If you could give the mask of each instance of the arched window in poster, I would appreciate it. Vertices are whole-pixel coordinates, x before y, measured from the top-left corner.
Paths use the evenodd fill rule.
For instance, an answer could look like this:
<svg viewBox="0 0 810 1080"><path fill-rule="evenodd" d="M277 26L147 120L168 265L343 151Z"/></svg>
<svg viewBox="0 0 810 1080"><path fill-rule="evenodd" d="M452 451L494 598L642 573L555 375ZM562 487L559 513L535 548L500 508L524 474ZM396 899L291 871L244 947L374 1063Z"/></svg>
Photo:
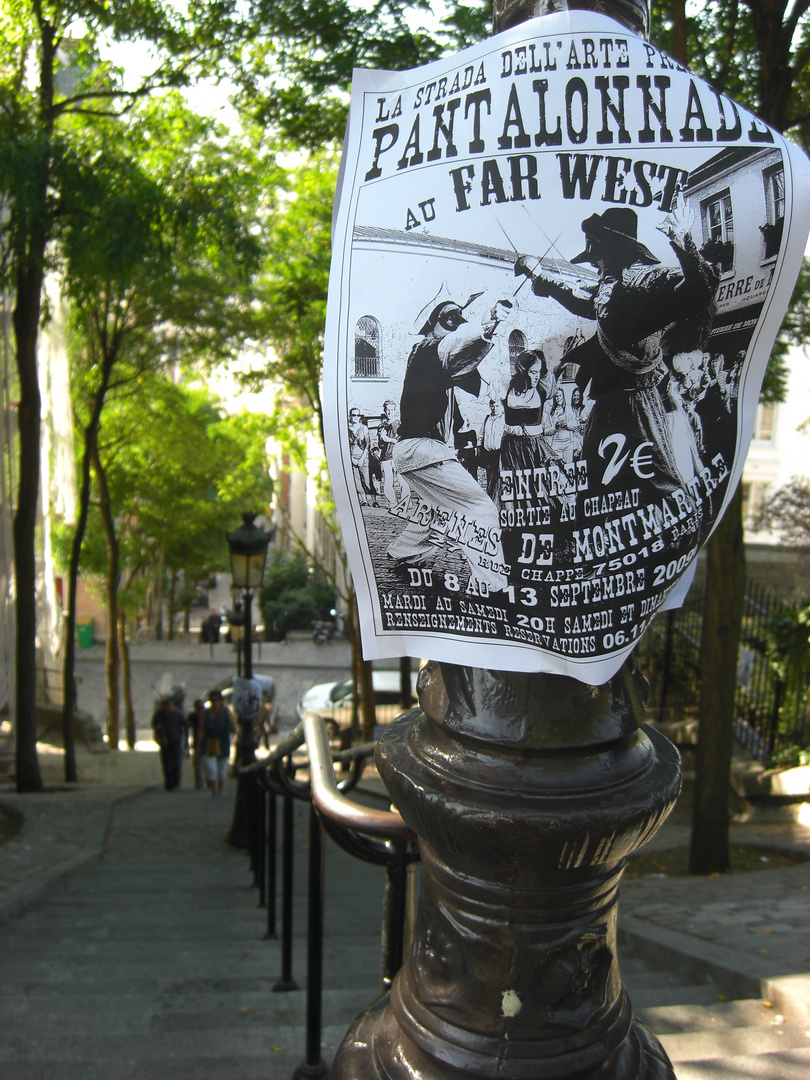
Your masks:
<svg viewBox="0 0 810 1080"><path fill-rule="evenodd" d="M376 378L381 374L380 340L381 338L380 325L377 319L369 315L364 315L357 320L355 331L355 351L354 378Z"/></svg>
<svg viewBox="0 0 810 1080"><path fill-rule="evenodd" d="M515 329L509 334L508 343L509 357L511 373L514 375L517 357L527 348L527 342L525 334L520 329Z"/></svg>

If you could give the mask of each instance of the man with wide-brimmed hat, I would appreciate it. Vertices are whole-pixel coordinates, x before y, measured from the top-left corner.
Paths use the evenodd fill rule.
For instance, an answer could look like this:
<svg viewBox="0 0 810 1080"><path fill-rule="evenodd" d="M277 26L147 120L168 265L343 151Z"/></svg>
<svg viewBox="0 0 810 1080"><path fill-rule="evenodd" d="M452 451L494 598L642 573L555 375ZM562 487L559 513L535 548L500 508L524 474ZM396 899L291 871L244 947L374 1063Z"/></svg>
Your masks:
<svg viewBox="0 0 810 1080"><path fill-rule="evenodd" d="M583 457L596 463L602 456L598 448L605 438L620 432L630 448L645 446L645 478L655 490L667 492L684 487L702 466L694 435L676 385L670 377L673 355L704 346L713 317L718 271L698 250L690 234L670 215L659 228L668 238L679 265L666 267L638 238L638 216L631 207L612 207L581 222L587 245L570 262L592 264L598 271L598 280L575 282L543 267L539 261L520 256L515 265L515 274L529 276L535 295L552 298L574 314L596 321L596 332L580 346L565 355L566 363L578 364L577 384L595 400L583 438Z"/></svg>
<svg viewBox="0 0 810 1080"><path fill-rule="evenodd" d="M494 592L506 588L498 513L489 496L458 460L452 441L453 390L459 386L476 395L482 386L478 367L491 350L496 329L512 307L510 301L497 301L482 323L472 318L468 308L482 293L475 293L462 304L443 286L416 318L415 329L421 336L409 354L400 402L399 440L393 451L394 466L404 478L415 500L430 512L431 522L410 520L388 548L388 556L399 565L423 565L431 561L445 542L444 525L454 517L469 524L463 531L455 530L453 537L470 566L471 580Z"/></svg>

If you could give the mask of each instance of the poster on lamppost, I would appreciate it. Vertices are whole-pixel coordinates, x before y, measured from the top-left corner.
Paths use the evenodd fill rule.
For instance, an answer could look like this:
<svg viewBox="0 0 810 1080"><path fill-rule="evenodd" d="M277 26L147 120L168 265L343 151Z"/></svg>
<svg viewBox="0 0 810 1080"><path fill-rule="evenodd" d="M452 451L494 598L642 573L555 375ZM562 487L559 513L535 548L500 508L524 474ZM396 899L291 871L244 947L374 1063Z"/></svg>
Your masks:
<svg viewBox="0 0 810 1080"><path fill-rule="evenodd" d="M767 360L795 283L810 225L810 186L806 157L754 116L606 16L572 10L534 19L442 61L408 72L356 71L336 209L325 346L323 400L328 463L357 593L366 658L409 655L504 670L550 671L601 684L615 672L659 609L682 602L695 560L739 481Z"/></svg>

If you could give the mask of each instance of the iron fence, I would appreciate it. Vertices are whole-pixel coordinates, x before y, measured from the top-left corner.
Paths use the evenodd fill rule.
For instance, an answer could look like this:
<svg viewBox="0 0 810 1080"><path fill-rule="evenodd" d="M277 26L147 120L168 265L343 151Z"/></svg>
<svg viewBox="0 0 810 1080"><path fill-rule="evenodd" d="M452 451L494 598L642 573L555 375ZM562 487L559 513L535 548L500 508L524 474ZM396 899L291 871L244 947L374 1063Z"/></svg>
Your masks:
<svg viewBox="0 0 810 1080"><path fill-rule="evenodd" d="M734 727L735 736L765 765L788 761L795 748L807 749L810 745L810 667L806 660L785 664L774 643L775 621L791 609L773 593L749 580L746 589L737 674ZM658 614L642 639L636 654L640 666L650 682L649 708L663 721L697 720L699 711L701 639L707 584L702 580L693 584L682 608Z"/></svg>

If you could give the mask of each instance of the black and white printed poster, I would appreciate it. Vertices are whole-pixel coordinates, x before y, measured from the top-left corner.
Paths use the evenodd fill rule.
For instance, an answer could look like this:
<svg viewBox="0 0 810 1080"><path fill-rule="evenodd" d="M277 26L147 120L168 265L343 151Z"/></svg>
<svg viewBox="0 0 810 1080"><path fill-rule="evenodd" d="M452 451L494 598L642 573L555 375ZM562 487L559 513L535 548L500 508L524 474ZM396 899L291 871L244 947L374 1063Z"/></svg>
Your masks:
<svg viewBox="0 0 810 1080"><path fill-rule="evenodd" d="M658 610L682 602L697 556L737 484L751 435L761 380L799 268L810 224L810 187L806 157L760 121L606 16L572 10L535 19L443 61L409 72L356 71L335 222L324 365L327 455L359 603L366 658L408 655L496 669L557 672L597 685L612 677Z"/></svg>

